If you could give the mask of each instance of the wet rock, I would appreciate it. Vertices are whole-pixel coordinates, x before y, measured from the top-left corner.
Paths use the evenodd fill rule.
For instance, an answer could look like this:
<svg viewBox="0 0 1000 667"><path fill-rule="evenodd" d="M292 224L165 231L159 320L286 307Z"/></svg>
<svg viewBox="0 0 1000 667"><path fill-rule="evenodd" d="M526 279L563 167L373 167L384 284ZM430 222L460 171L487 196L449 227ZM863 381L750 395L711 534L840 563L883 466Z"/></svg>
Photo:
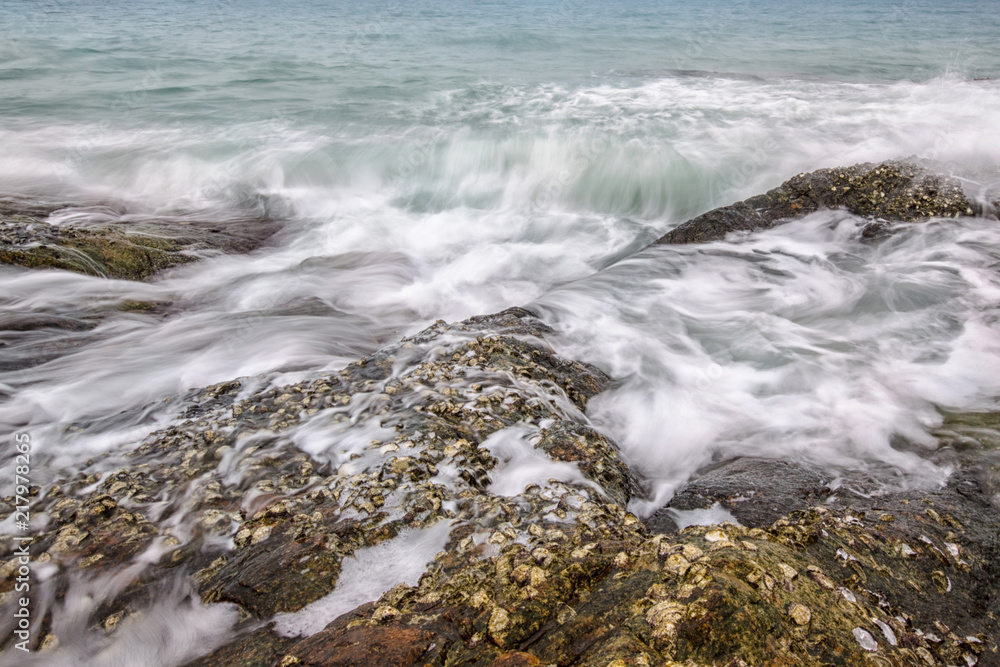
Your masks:
<svg viewBox="0 0 1000 667"><path fill-rule="evenodd" d="M745 457L716 464L704 470L684 488L673 497L668 506L649 517L646 522L651 529L666 533L675 532L674 510L691 510L708 508L718 503L732 514L741 524L751 527L763 527L794 510L801 510L825 502L831 493L827 486L835 476L779 460L750 457Z"/></svg>
<svg viewBox="0 0 1000 667"><path fill-rule="evenodd" d="M528 653L514 651L506 653L498 657L489 663L488 667L531 667L542 664L538 658Z"/></svg>
<svg viewBox="0 0 1000 667"><path fill-rule="evenodd" d="M820 170L795 176L776 188L741 202L715 209L682 224L659 239L656 243L667 244L699 243L723 239L730 232L747 232L765 229L825 208L845 208L855 215L885 221L910 222L933 217L954 217L974 214L982 208L968 197L957 179L935 173L912 160L894 160L876 164L864 163L848 167ZM864 238L876 238L886 233L885 227L876 221L864 229Z"/></svg>
<svg viewBox="0 0 1000 667"><path fill-rule="evenodd" d="M61 519L54 528L32 543L32 553L37 554L40 561L84 571L93 576L101 572L115 569L143 552L158 532L154 524L141 514L122 507L110 496L98 493L81 502L71 498L58 498L54 504L53 515ZM0 585L0 593L9 592L14 586L13 580L5 580Z"/></svg>
<svg viewBox="0 0 1000 667"><path fill-rule="evenodd" d="M934 455L959 466L942 488L897 490L875 486L870 478L852 480L849 474L832 490L823 475L787 464L775 465L758 459L736 460L715 467L676 497L686 506L707 506L715 502L726 503L745 523L751 534L759 534L762 528L783 543L804 549L747 580L770 590L799 590L803 585L803 571L821 590L838 594L852 605L866 605L872 613L867 624L851 631L865 650L874 651L878 636L903 652L917 648L934 655L928 664L950 664L966 647L964 637L995 636L1000 600L980 588L1000 574L995 558L1000 549L997 533L1000 523L991 491L981 470L999 433L981 425L996 423L992 415L950 415L938 432L943 447ZM790 512L766 524L784 493L791 508L802 504L802 498L824 498L819 506ZM951 644L921 639L931 634L952 636ZM751 505L762 491L768 500L763 509ZM953 449L957 443L976 454L962 457ZM823 528L806 528L805 517L820 521ZM947 618L948 632L932 631ZM995 654L990 660L980 659L980 664L995 664ZM707 540L716 528L703 528ZM818 608L804 600L812 613ZM655 515L648 523L656 525Z"/></svg>
<svg viewBox="0 0 1000 667"><path fill-rule="evenodd" d="M296 645L280 664L325 667L369 667L373 665L383 665L387 667L406 667L422 664L421 659L435 640L434 634L423 630L395 625L378 627L368 627L322 632Z"/></svg>
<svg viewBox="0 0 1000 667"><path fill-rule="evenodd" d="M325 535L314 534L293 520L276 518L273 523L258 522L249 526L249 544L243 543L222 567L202 573L205 600L212 602L235 602L258 617L265 618L280 612L294 611L327 594L333 589L341 568L341 550L327 548L328 542ZM335 523L329 530L338 536L353 537L360 544L364 543L361 525L352 525L346 529Z"/></svg>
<svg viewBox="0 0 1000 667"><path fill-rule="evenodd" d="M206 601L235 603L244 615L263 620L281 612L296 612L335 589L344 557L396 537L401 531L451 522L451 557L441 561L440 568L458 569L483 548L477 536L490 535L490 544L516 543L526 533L528 517L548 517L531 525L546 534L589 517L606 495L623 504L637 486L610 442L580 420L587 401L609 381L598 369L557 358L538 336L548 329L526 310L512 310L451 325L442 323L337 372L283 387L258 386L251 379L222 383L183 397L185 408L174 424L149 436L128 455L129 464L103 477L81 474L38 498L32 511L52 518L36 537L37 543L61 556L51 582L60 587L73 575L68 565L126 570L113 595L101 605L92 623L141 609L157 582L186 576ZM559 462L574 464L593 484L531 485L511 499L488 492L498 460L479 444L495 432L512 426L535 431L534 447ZM331 449L322 461L305 454L283 435L315 419L315 426L336 434L357 427L374 428L381 438L338 452ZM548 585L546 570L537 565L519 582L528 595ZM510 638L519 641L533 622L516 615ZM139 557L157 539L159 558ZM450 484L438 478L443 468L454 472ZM420 604L433 606L434 595L427 594ZM127 527L126 539L111 537Z"/></svg>
<svg viewBox="0 0 1000 667"><path fill-rule="evenodd" d="M276 222L267 218L251 218L223 221L208 221L178 217L151 218L129 217L122 210L106 207L40 206L10 199L0 201L0 263L31 268L58 268L97 276L131 280L146 280L158 271L191 261L214 252L239 253L248 252L265 243L277 230ZM52 214L79 213L74 221L55 224L46 221Z"/></svg>
<svg viewBox="0 0 1000 667"><path fill-rule="evenodd" d="M636 483L629 470L619 458L616 446L606 438L592 429L575 422L561 421L540 430L541 439L535 446L556 460L577 463L582 472L599 484L602 489L616 502L622 505L627 504L627 500L638 491Z"/></svg>
<svg viewBox="0 0 1000 667"><path fill-rule="evenodd" d="M116 575L116 583L87 622L104 639L159 597L171 581L207 602L233 603L241 617L229 642L193 664L352 665L686 665L909 665L996 664L1000 533L984 462L997 447L993 420L954 414L938 430L943 456L957 470L941 488L890 492L868 478L831 480L828 473L763 459L730 460L703 472L671 505L691 509L721 504L740 521L662 534L626 509L638 485L611 441L587 424L586 403L610 382L598 369L557 357L543 340L548 328L523 309L450 325L442 322L343 369L280 386L248 378L216 385L186 395L174 423L139 442L123 467L103 476L89 468L33 495L32 512L48 517L32 545L48 554L51 600L65 594L77 573ZM308 606L336 589L344 560L411 530L446 528L445 548L432 556L416 585L401 584L336 619L311 636L285 640L266 626L278 612L322 613ZM483 443L504 431L528 451L580 473L497 493L503 455ZM13 544L0 540L5 580L9 582ZM320 432L326 445L295 446ZM52 629L51 610L39 623L40 636Z"/></svg>
<svg viewBox="0 0 1000 667"><path fill-rule="evenodd" d="M759 460L746 462L727 489L722 474L713 485L715 492L741 492L768 487L776 504L785 492L792 504L820 496L829 502L779 514L776 521L756 527L734 525L690 527L674 535L650 535L607 499L587 519L549 542L546 529L529 530L525 543L505 543L497 556L449 565L442 561L431 566L418 586L379 602L393 604L392 622L434 633L437 647L420 658L424 664L488 664L516 653L528 653L543 664L805 664L866 664L865 654L875 654L887 664L996 664L997 601L979 589L996 578L997 514L973 473L961 468L943 489L865 494L827 488L824 474L765 465ZM350 622L356 627L374 627L379 621L371 614L359 614ZM541 563L546 575L530 585L529 573ZM434 593L436 605L429 609L416 602ZM870 480L861 479L858 486L871 492ZM789 489L774 481L776 476L787 481ZM700 496L716 503L720 495Z"/></svg>
<svg viewBox="0 0 1000 667"><path fill-rule="evenodd" d="M508 545L494 558L471 561L457 571L431 568L414 591L394 596L394 623L431 632L445 657L422 656L425 664L487 664L517 651L531 654L543 664L675 664L865 664L864 654L874 651L894 664L915 664L926 654L929 664L943 665L975 647L980 664L995 664L994 644L978 638L995 636L992 606L981 607L969 613L961 612L991 567L989 551L969 547L986 558L966 561L971 570L951 556L947 566L928 548L919 559L907 559L893 548L903 536L899 523L857 516L854 508L824 508L791 513L767 528L693 526L674 536L650 535L607 514L590 526L579 526L562 541ZM545 548L547 581L527 596L518 582L516 562L533 562L536 549ZM947 571L954 587L947 594L933 586L934 571ZM433 590L439 593L439 604L432 610L421 609L414 602ZM922 523L919 532L936 545L948 535ZM909 519L928 517L926 503L914 503ZM362 615L352 621L358 627L376 627L376 619ZM690 550L693 560L688 567L677 567L680 555ZM887 637L886 627L897 643L875 641L874 636ZM956 518L947 512L939 514L944 524ZM967 535L965 545L989 531ZM634 663L642 655L647 663Z"/></svg>
<svg viewBox="0 0 1000 667"><path fill-rule="evenodd" d="M187 663L184 667L211 667L215 665L240 665L246 667L270 667L277 663L291 645L295 644L297 640L282 637L274 633L270 626L261 629L248 634L192 662Z"/></svg>

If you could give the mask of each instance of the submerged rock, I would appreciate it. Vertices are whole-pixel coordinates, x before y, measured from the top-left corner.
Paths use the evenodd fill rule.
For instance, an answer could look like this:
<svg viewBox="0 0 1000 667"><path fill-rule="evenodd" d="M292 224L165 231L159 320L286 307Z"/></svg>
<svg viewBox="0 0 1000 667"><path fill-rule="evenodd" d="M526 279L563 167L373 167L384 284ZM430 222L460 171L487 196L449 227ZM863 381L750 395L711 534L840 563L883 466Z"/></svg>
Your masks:
<svg viewBox="0 0 1000 667"><path fill-rule="evenodd" d="M262 245L278 229L274 220L257 218L213 222L180 218L126 219L118 210L96 211L92 217L101 222L71 222L52 224L46 220L51 214L69 211L72 207L44 206L12 200L0 200L0 263L31 268L53 268L69 270L96 276L132 280L146 280L158 271L194 260L208 252L243 253Z"/></svg>
<svg viewBox="0 0 1000 667"><path fill-rule="evenodd" d="M915 162L894 160L880 163L864 163L848 167L820 170L796 176L768 192L734 204L712 210L682 224L661 237L656 243L665 244L699 243L723 239L729 232L762 230L825 208L845 208L855 215L885 221L909 222L934 217L954 217L972 215L981 209L965 193L960 182L954 178L934 173ZM865 228L865 238L875 238L886 233L884 225L874 223Z"/></svg>

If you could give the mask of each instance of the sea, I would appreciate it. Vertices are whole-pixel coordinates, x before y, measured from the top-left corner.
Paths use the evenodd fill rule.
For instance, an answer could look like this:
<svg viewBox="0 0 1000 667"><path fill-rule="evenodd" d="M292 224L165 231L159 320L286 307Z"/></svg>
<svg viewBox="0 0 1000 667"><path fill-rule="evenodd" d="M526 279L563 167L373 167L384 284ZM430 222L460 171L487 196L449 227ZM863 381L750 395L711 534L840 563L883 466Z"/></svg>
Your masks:
<svg viewBox="0 0 1000 667"><path fill-rule="evenodd" d="M255 0L0 0L0 197L62 206L47 222L183 219L245 225L277 220L281 229L269 245L248 254L211 254L143 283L0 265L0 418L2 495L12 494L14 433L31 433L33 483L44 486L76 470L102 473L184 407L147 409L198 387L250 375L278 385L332 371L426 326L523 305L555 329L547 341L562 356L594 364L615 379L612 388L590 401L586 418L614 441L647 489L629 508L641 517L656 511L705 464L748 454L846 471L878 469L896 485L939 485L951 471L929 457L944 412L997 410L1000 393L1000 226L993 215L902 225L884 242L862 242L859 218L844 210L824 210L770 230L701 245L648 247L661 235L700 213L763 192L804 171L912 156L933 161L984 203L1000 184L1000 8L994 0L294 0L278 3ZM0 659L10 665L180 665L213 629L216 644L233 621L210 608L158 606L161 631L96 640L85 633L27 658L9 648ZM51 603L69 626L91 610L85 597ZM26 329L10 325L27 314L64 323ZM131 301L164 304L148 311L124 308Z"/></svg>

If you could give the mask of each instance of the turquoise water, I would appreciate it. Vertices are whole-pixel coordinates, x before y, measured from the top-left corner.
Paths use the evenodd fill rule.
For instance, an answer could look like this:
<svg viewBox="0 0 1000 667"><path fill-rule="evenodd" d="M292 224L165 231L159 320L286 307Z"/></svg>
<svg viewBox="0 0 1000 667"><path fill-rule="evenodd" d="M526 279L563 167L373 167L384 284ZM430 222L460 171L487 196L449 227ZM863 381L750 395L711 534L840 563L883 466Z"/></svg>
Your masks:
<svg viewBox="0 0 1000 667"><path fill-rule="evenodd" d="M997 77L1000 55L994 36L1000 24L994 3L986 1L765 2L711 1L701 3L567 0L504 2L395 1L363 3L327 1L283 3L280 10L265 2L163 2L159 3L23 2L6 0L3 5L4 114L63 120L103 119L124 93L145 91L134 122L231 122L269 119L278 107L297 118L337 123L388 119L401 106L426 99L428 94L462 89L488 96L489 84L517 86L558 83L574 86L603 82L625 84L684 71L861 82L922 81L949 74L966 78Z"/></svg>
<svg viewBox="0 0 1000 667"><path fill-rule="evenodd" d="M385 169L377 157L357 154L371 148L422 150L429 131L466 132L489 143L514 130L525 140L551 132L571 140L585 128L611 140L637 139L667 150L677 142L675 122L705 119L704 129L775 111L768 106L833 105L846 99L870 106L884 95L860 95L857 87L968 81L1000 76L1000 50L995 39L1000 22L993 2L679 2L592 2L585 0L502 2L291 2L277 10L266 2L169 2L155 3L27 2L4 1L0 56L3 93L0 105L9 150L24 140L56 161L60 149L84 166L118 157L105 146L131 151L123 172L170 151L215 163L239 154L247 141L285 147L296 130L321 143L311 147L343 169ZM203 134L190 148L166 137L161 145L119 144L116 137L139 130ZM78 131L71 137L22 136L53 125ZM116 186L115 173L85 174L86 185ZM320 172L310 177L333 184L344 182L344 173ZM641 104L649 94L656 96L657 113ZM186 194L204 184L194 176ZM649 90L667 81L677 89ZM692 93L712 98L689 102ZM683 210L705 206L703 198Z"/></svg>
<svg viewBox="0 0 1000 667"><path fill-rule="evenodd" d="M0 117L6 154L0 158L0 190L82 198L119 197L139 206L209 206L228 192L221 205L246 205L247 194L277 196L303 217L316 211L287 190L362 187L388 194L407 211L443 210L463 205L490 209L528 198L601 213L636 216L659 231L665 218L673 222L817 164L911 153L940 157L960 157L979 130L995 133L991 106L1000 74L999 15L992 2L592 2L585 0L502 2L291 2L276 9L264 2L71 3L5 1L2 6Z"/></svg>
<svg viewBox="0 0 1000 667"><path fill-rule="evenodd" d="M748 453L850 468L889 465L904 483L935 484L948 471L892 445L900 438L931 448L940 409L995 409L1000 390L1000 228L983 218L910 226L883 244L860 244L857 219L844 212L824 212L759 235L697 247L641 249L694 214L767 190L800 171L913 155L939 161L962 176L972 197L995 187L1000 146L1000 12L987 1L761 2L663 2L572 0L501 2L205 2L113 3L0 1L0 195L71 205L48 221L169 216L242 221L268 216L283 224L276 244L247 256L214 256L143 283L104 280L63 272L0 268L0 320L22 313L102 320L92 331L0 331L0 361L36 358L30 366L0 373L0 430L34 434L37 484L50 484L85 467L98 474L121 464L121 454L176 413L138 410L196 387L251 374L279 384L339 367L437 319L452 320L527 304L557 328L550 342L563 354L596 364L617 378L616 387L591 403L589 419L614 438L648 490L631 508L641 514L655 510L706 461ZM65 631L58 652L31 664L174 665L227 637L229 616L165 599L148 617L172 630L155 642L135 633L96 637L86 625L90 607L54 602ZM128 299L170 303L161 313L120 313ZM322 315L295 314L290 306L322 303Z"/></svg>

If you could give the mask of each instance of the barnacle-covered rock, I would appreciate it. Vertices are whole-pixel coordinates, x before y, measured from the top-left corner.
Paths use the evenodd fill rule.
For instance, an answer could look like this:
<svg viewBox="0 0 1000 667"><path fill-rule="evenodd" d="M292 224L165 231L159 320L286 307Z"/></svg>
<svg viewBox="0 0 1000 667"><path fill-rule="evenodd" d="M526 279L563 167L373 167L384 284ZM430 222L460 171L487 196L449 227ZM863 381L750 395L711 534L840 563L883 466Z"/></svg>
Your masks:
<svg viewBox="0 0 1000 667"><path fill-rule="evenodd" d="M926 538L920 557L910 560L896 552L898 524L867 515L860 518L850 509L821 507L791 514L765 528L747 528L733 524L690 527L674 535L651 535L638 523L625 528L625 517L610 505L591 523L560 534L563 539L547 540L544 531L531 532L524 543L507 544L493 557L468 559L458 569L446 563L460 552L432 564L416 587L396 589L369 609L391 602L396 613L377 619L372 610L340 619L315 636L287 649L288 664L306 658L320 640L340 647L361 628L423 630L433 637L426 651L405 665L486 665L514 654L528 653L542 664L625 665L868 665L873 655L877 664L997 664L995 601L972 602L980 582L994 567L987 558L962 561L951 555L946 565L934 549L942 539L929 523L921 528ZM528 590L526 575L542 557L546 578ZM931 506L916 503L904 520L921 521ZM939 590L933 583L937 571L952 582L951 591ZM983 556L992 553L982 544L968 547ZM375 645L360 655L376 660ZM957 520L949 513L939 513L942 523ZM432 607L420 602L433 593Z"/></svg>
<svg viewBox="0 0 1000 667"><path fill-rule="evenodd" d="M449 523L449 550L458 555L441 566L458 570L479 553L524 539L530 525L548 535L592 518L606 498L623 505L638 486L609 441L590 427L583 416L586 400L604 388L609 378L595 368L557 358L540 337L548 329L526 310L514 309L452 325L442 323L343 369L292 385L273 387L248 379L219 384L181 398L185 407L171 426L150 435L126 457L127 463L109 474L79 473L36 496L32 512L51 517L34 538L59 567L48 585L65 588L76 568L128 570L113 596L103 602L91 622L112 633L117 625L104 620L141 611L156 583L187 577L206 602L236 604L246 619L266 619L278 613L298 611L335 590L344 557L397 537L403 531ZM483 443L488 437L509 428L512 437L544 458L577 471L566 484L513 486L502 494L489 491L501 462ZM325 432L331 445L311 455L294 444L302 432ZM548 584L546 571L536 565L520 582L527 598ZM351 438L355 432L371 433L366 439ZM15 546L8 539L3 550L10 554ZM420 604L433 604L429 593Z"/></svg>
<svg viewBox="0 0 1000 667"><path fill-rule="evenodd" d="M997 430L988 416L951 415L938 431L941 460L957 470L942 488L884 492L869 478L831 487L828 473L761 459L728 461L694 479L666 512L722 505L739 521L676 530L629 513L629 500L641 488L612 442L587 423L586 405L610 380L597 369L557 357L543 340L548 329L526 310L515 309L450 325L440 322L343 369L280 386L246 377L186 395L174 423L149 435L108 475L86 467L54 486L33 489L32 512L46 517L31 545L50 569L45 584L53 600L77 583L76 575L115 575L115 584L88 621L91 632L113 635L173 586L209 604L234 604L239 617L230 640L191 665L584 665L931 665L998 665L998 524L991 483ZM322 615L313 604L336 592L346 560L422 531L442 535L443 549L430 557L419 580L404 582L300 637L281 636L278 614ZM10 605L13 542L1 539L4 604ZM40 613L38 642L59 643L50 611ZM526 456L546 474L520 478L509 471Z"/></svg>
<svg viewBox="0 0 1000 667"><path fill-rule="evenodd" d="M952 217L973 215L982 208L967 197L958 179L934 173L913 160L892 160L880 163L861 163L853 166L819 170L796 176L768 192L734 204L712 210L682 224L659 239L656 243L667 244L699 243L722 239L731 232L747 232L770 228L780 223L826 208L844 208L858 216L886 221L910 222L933 217ZM879 235L884 229L872 225L864 234L869 237Z"/></svg>

